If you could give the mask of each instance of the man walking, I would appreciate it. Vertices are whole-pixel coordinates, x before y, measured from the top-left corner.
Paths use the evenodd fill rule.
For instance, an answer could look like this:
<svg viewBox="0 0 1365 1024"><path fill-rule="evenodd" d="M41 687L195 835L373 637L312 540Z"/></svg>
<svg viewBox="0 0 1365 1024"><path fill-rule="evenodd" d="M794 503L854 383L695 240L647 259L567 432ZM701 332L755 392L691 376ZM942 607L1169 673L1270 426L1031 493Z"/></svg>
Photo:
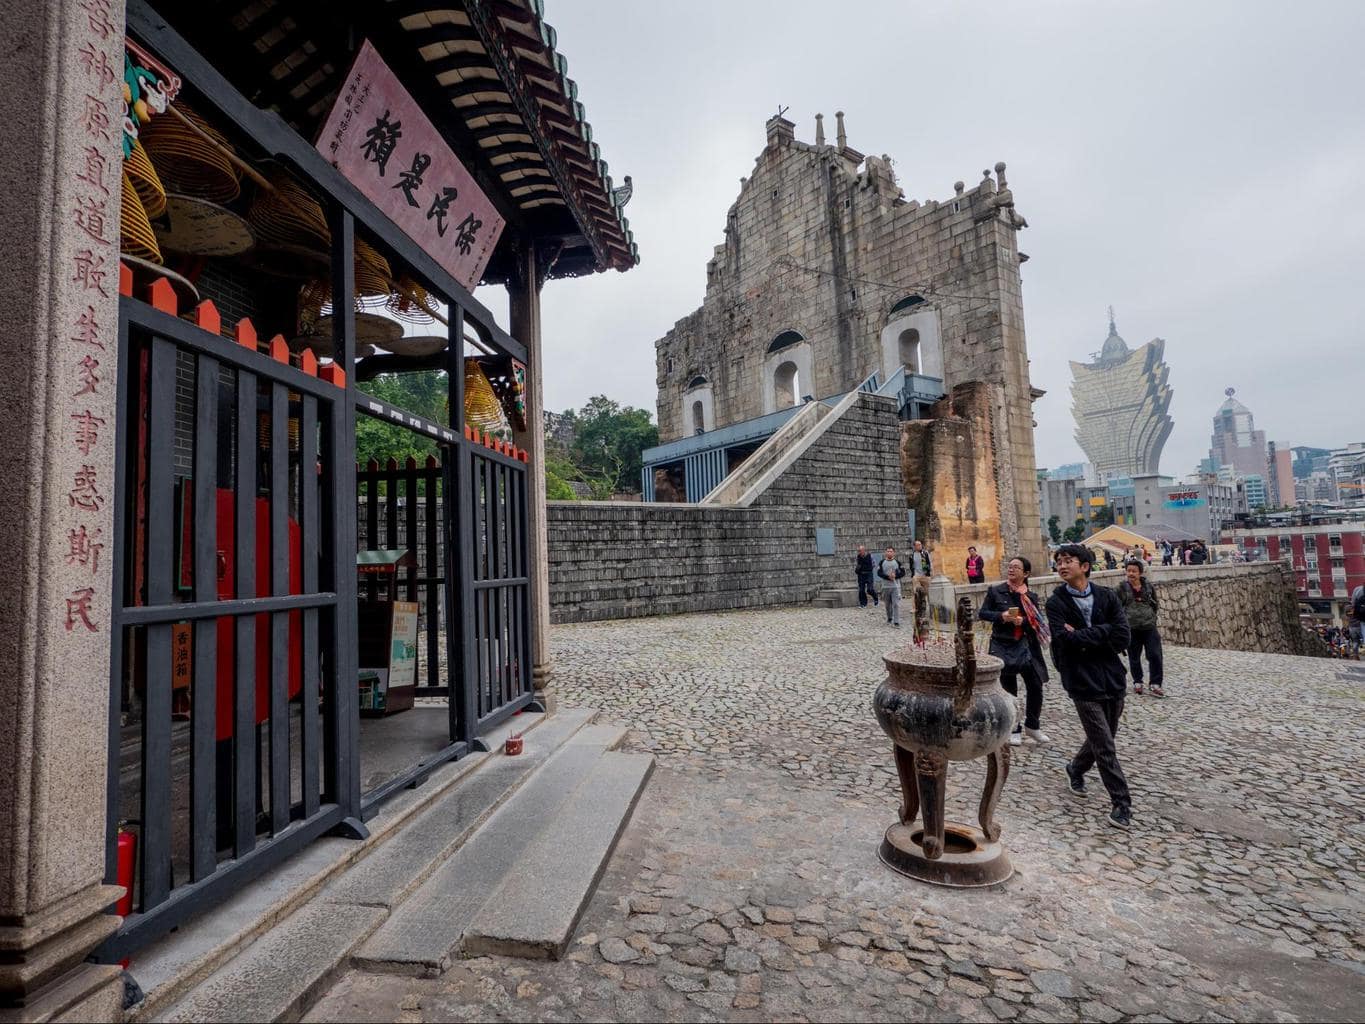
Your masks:
<svg viewBox="0 0 1365 1024"><path fill-rule="evenodd" d="M923 591L927 598L930 579L932 575L932 566L929 552L922 541L915 540L909 562L909 568L912 579L912 603L916 595Z"/></svg>
<svg viewBox="0 0 1365 1024"><path fill-rule="evenodd" d="M1065 769L1072 795L1086 797L1085 774L1096 765L1112 804L1108 820L1113 826L1127 830L1131 825L1131 798L1126 780L1116 754L1115 739L1124 704L1127 677L1118 653L1127 650L1130 634L1123 608L1114 591L1090 583L1093 555L1084 545L1068 544L1057 551L1057 569L1062 583L1047 601L1046 610L1052 638L1052 657L1065 689L1075 705L1086 739Z"/></svg>
<svg viewBox="0 0 1365 1024"><path fill-rule="evenodd" d="M878 605L878 600L874 578L874 566L873 557L864 545L859 545L855 565L855 569L858 585L858 598L860 607L866 608L869 596L874 606Z"/></svg>
<svg viewBox="0 0 1365 1024"><path fill-rule="evenodd" d="M969 584L985 583L984 567L984 559L978 554L976 546L969 546L966 566L967 580Z"/></svg>
<svg viewBox="0 0 1365 1024"><path fill-rule="evenodd" d="M900 628L901 579L906 575L906 568L898 562L894 547L888 547L877 569L877 576L883 581L882 586L886 606L887 622Z"/></svg>
<svg viewBox="0 0 1365 1024"><path fill-rule="evenodd" d="M1119 585L1118 595L1130 627L1128 655L1135 693L1140 696L1145 692L1140 656L1144 651L1147 657L1151 692L1155 697L1164 697L1163 659L1160 635L1158 629L1158 597L1153 584L1145 577L1143 564L1130 562L1125 568L1126 580Z"/></svg>

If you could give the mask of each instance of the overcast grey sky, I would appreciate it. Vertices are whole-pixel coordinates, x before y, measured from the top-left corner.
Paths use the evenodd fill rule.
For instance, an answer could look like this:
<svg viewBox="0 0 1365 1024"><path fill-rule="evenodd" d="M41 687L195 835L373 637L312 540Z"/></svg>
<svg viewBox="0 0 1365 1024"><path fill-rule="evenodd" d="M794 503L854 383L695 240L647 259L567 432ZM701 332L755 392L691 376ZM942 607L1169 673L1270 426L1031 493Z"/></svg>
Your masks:
<svg viewBox="0 0 1365 1024"><path fill-rule="evenodd" d="M1171 369L1175 428L1162 457L1162 472L1184 476L1207 453L1211 416L1232 385L1271 440L1330 446L1365 437L1365 2L1154 2L904 2L547 0L546 9L613 177L632 174L636 193L627 210L643 259L633 271L548 284L544 304L546 407L576 407L596 393L655 410L654 340L703 300L706 261L722 238L725 213L764 142L763 121L784 104L802 139L813 140L815 112L846 111L850 146L892 156L907 198L941 200L1003 158L1019 209L1032 225L1022 232L1024 303L1032 382L1049 393L1036 404L1038 464L1049 467L1082 458L1072 436L1068 361L1098 350L1107 332L1106 305L1115 305L1119 330L1132 347L1161 335Z"/></svg>

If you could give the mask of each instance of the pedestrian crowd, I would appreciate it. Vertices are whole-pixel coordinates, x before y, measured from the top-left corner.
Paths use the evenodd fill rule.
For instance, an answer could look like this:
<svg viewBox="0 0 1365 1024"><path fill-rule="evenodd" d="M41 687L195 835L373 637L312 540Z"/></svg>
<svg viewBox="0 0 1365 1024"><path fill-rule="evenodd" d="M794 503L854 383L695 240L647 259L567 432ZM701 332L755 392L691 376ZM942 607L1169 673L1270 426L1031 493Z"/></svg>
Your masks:
<svg viewBox="0 0 1365 1024"><path fill-rule="evenodd" d="M1051 740L1042 729L1043 687L1050 677L1046 649L1063 688L1072 701L1086 739L1065 766L1067 790L1078 799L1089 796L1085 778L1094 767L1111 803L1107 821L1118 828L1129 829L1132 821L1131 796L1117 750L1116 740L1132 675L1133 694L1165 697L1162 647L1158 624L1159 595L1145 573L1153 555L1140 547L1126 554L1124 563L1125 579L1112 589L1090 581L1097 556L1084 544L1065 544L1056 549L1051 562L1061 582L1045 603L1030 587L1031 561L1021 555L1008 560L1004 580L987 588L977 618L991 625L989 653L1002 660L1001 686L1017 698L1022 683L1024 712L1008 742L1047 745ZM860 545L855 562L861 606L885 604L888 623L898 628L902 580L909 575L913 592L927 586L932 573L931 555L921 541L915 541L910 555L901 558L891 546L880 559ZM971 547L965 565L969 582L985 582L984 559ZM1174 546L1162 542L1162 560L1178 557ZM1117 560L1106 550L1104 564L1115 568Z"/></svg>

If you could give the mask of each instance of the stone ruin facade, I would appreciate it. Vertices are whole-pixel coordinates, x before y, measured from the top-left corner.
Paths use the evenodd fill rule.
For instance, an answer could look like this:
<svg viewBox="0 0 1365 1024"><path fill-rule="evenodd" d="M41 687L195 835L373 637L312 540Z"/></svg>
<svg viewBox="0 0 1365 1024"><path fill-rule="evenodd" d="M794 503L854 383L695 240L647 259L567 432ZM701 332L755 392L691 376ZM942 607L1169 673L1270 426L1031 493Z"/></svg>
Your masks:
<svg viewBox="0 0 1365 1024"><path fill-rule="evenodd" d="M1031 403L1043 393L1031 387L1024 330L1017 232L1027 224L1015 209L1002 162L970 189L958 181L951 199L907 201L887 156L866 156L848 145L840 112L834 144L827 144L819 114L814 144L796 140L794 123L778 115L767 122L767 143L726 218L724 241L708 264L705 301L656 342L659 438L665 442L761 416L810 397L818 399L856 389L873 372L886 382L899 368L942 381L945 393L968 381L988 385L998 397L990 475L1000 480L998 508L975 508L1039 565L1043 562L1042 539L1031 526L1039 521Z"/></svg>

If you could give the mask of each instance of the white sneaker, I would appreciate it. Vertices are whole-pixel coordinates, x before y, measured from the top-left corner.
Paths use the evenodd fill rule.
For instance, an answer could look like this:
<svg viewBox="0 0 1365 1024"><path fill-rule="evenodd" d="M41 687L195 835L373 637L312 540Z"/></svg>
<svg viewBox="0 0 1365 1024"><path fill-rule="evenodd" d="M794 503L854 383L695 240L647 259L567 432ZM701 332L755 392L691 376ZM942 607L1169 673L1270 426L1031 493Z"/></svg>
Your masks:
<svg viewBox="0 0 1365 1024"><path fill-rule="evenodd" d="M1009 740L1009 744L1012 746L1019 746L1022 742L1022 734L1018 732L1011 732Z"/></svg>
<svg viewBox="0 0 1365 1024"><path fill-rule="evenodd" d="M1049 737L1039 729L1028 728L1026 727L1023 732L1030 740L1039 745L1044 745L1051 742Z"/></svg>

